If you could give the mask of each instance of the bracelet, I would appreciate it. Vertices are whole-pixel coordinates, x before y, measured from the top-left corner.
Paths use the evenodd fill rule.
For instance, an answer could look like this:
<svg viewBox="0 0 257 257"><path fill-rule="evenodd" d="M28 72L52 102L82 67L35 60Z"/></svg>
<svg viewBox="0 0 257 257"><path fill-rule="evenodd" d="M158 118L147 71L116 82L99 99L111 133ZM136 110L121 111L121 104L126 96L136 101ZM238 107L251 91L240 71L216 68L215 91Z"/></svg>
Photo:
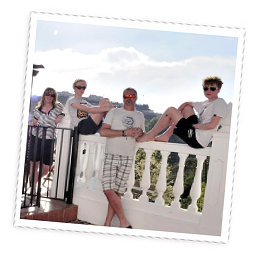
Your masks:
<svg viewBox="0 0 257 257"><path fill-rule="evenodd" d="M122 136L125 137L127 136L125 130L122 130Z"/></svg>

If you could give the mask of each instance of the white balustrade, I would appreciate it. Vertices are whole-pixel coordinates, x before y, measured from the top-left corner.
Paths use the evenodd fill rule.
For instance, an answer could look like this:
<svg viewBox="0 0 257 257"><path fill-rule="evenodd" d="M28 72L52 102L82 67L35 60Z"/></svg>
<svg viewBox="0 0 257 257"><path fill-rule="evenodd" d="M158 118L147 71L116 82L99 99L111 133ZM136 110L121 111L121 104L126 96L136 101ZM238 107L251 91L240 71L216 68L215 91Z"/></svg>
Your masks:
<svg viewBox="0 0 257 257"><path fill-rule="evenodd" d="M146 156L145 161L145 168L142 176L142 180L140 184L140 186L143 191L140 197L139 196L139 200L144 202L148 202L149 198L148 199L147 193L151 183L150 171L151 157L153 153L154 150L150 149L145 149Z"/></svg>
<svg viewBox="0 0 257 257"><path fill-rule="evenodd" d="M133 226L137 228L195 233L199 233L215 235L220 235L221 229L225 190L226 172L228 153L230 121L230 116L222 123L222 129L214 135L212 147L208 147L201 149L194 149L184 144L180 144L156 142L151 142L137 143L131 173L128 182L127 192L122 198L124 209ZM80 136L80 146L76 174L85 183L79 188L76 180L75 182L74 203L79 205L79 218L86 221L101 225L104 221L106 213L107 200L100 188L92 190L87 187L87 182L92 177L100 182L102 173L105 143L106 138L94 135L90 136ZM180 201L180 197L184 190L184 171L186 159L190 155L195 155L197 159L197 166L193 183L191 189L190 194L192 202L188 209L181 211ZM169 207L165 206L163 195L167 188L167 158L171 152L178 153L179 159L179 167L173 188L174 200ZM158 196L154 204L145 205L150 201L147 194L151 184L150 168L151 164L151 156L155 150L161 151L162 159L160 173L157 181L156 188ZM139 148L144 150L146 154L145 161L145 165L139 190L142 189L142 194L138 200L133 199L132 188L134 188L135 178L135 161L136 153ZM210 163L208 173L208 180L206 186L203 211L199 213L197 207L197 201L201 194L201 177L204 160L210 155ZM83 154L83 149L86 144L86 154Z"/></svg>
<svg viewBox="0 0 257 257"><path fill-rule="evenodd" d="M134 185L135 181L135 166L136 154L138 150L138 148L136 148L135 153L133 158L133 162L131 170L128 181L127 186L127 192L125 194L124 198L129 199L133 199L133 196L132 189Z"/></svg>
<svg viewBox="0 0 257 257"><path fill-rule="evenodd" d="M161 167L160 172L156 186L156 188L158 195L157 199L155 201L156 204L161 205L165 205L165 202L163 198L163 194L166 190L167 186L167 181L166 177L167 169L167 160L170 153L171 152L165 151L161 151L162 159Z"/></svg>
<svg viewBox="0 0 257 257"><path fill-rule="evenodd" d="M183 193L184 189L184 168L186 159L188 156L188 154L183 154L179 153L179 168L177 174L176 180L174 185L173 188L174 200L171 206L171 207L176 208L180 208L180 202L179 202L181 194Z"/></svg>
<svg viewBox="0 0 257 257"><path fill-rule="evenodd" d="M201 177L203 168L203 164L206 158L206 156L197 155L196 157L197 161L197 166L193 183L191 187L190 194L192 201L189 207L188 206L188 211L196 213L197 211L198 213L197 201L201 195Z"/></svg>

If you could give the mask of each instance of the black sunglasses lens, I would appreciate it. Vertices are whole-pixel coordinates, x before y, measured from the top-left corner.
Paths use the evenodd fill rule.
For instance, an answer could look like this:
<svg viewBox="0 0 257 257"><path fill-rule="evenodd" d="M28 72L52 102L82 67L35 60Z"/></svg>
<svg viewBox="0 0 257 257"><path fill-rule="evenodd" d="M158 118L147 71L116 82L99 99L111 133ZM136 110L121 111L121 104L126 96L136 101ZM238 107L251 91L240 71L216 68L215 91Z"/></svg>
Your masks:
<svg viewBox="0 0 257 257"><path fill-rule="evenodd" d="M84 89L84 91L86 87L80 86L76 86L76 88L80 90L80 89Z"/></svg>
<svg viewBox="0 0 257 257"><path fill-rule="evenodd" d="M218 88L214 87L209 87L211 88L207 87L204 87L203 89L204 91L208 91L209 88L211 91L214 91Z"/></svg>

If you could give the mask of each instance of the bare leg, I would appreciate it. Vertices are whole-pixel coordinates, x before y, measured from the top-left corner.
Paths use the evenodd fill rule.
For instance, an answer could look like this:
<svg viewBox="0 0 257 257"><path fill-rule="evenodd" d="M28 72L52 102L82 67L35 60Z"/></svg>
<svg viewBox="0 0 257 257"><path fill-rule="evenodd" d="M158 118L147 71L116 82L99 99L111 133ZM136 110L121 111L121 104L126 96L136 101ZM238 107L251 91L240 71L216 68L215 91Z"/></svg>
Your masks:
<svg viewBox="0 0 257 257"><path fill-rule="evenodd" d="M37 191L36 190L36 186L38 178L38 174L39 162L36 162L35 165L35 170L34 168L34 164L31 160L30 165L30 173L29 177L30 179L31 185L33 188L33 192ZM33 178L33 169L34 171L34 181Z"/></svg>
<svg viewBox="0 0 257 257"><path fill-rule="evenodd" d="M171 122L171 124L165 132L160 135L155 137L154 140L155 141L164 142L168 142L170 137L172 136L175 126L176 127L173 122L172 124Z"/></svg>
<svg viewBox="0 0 257 257"><path fill-rule="evenodd" d="M126 228L127 227L130 225L128 221L125 216L122 205L121 200L119 194L118 196L114 190L105 190L104 192L106 196L111 207L118 217L120 222L120 227ZM108 217L108 214L107 215Z"/></svg>
<svg viewBox="0 0 257 257"><path fill-rule="evenodd" d="M184 118L187 118L193 115L195 115L195 113L193 107L192 107L188 105L182 110L182 114Z"/></svg>
<svg viewBox="0 0 257 257"><path fill-rule="evenodd" d="M115 214L115 212L111 205L110 204L109 202L108 205L108 210L106 218L104 225L105 226L111 226L111 223L113 218ZM116 192L115 192L118 196L120 199L120 194L119 194Z"/></svg>
<svg viewBox="0 0 257 257"><path fill-rule="evenodd" d="M164 133L160 135L155 137L154 140L157 141L164 142L168 142L170 137L172 136L173 132L176 127L174 123L172 121L170 125L168 128ZM181 112L183 117L186 118L191 117L189 116L195 115L195 113L193 109L194 108L190 106L186 106Z"/></svg>
<svg viewBox="0 0 257 257"><path fill-rule="evenodd" d="M106 115L106 112L100 112L102 113L97 113L91 114L91 117L93 121L94 121L96 125L99 125L102 120ZM99 106L107 106L111 105L110 101L106 98L104 98L99 101Z"/></svg>
<svg viewBox="0 0 257 257"><path fill-rule="evenodd" d="M183 118L182 114L177 109L173 107L169 107L163 114L161 117L152 129L147 133L141 137L136 141L140 142L149 141L153 141L156 135L164 129L171 124L172 124L176 125L181 118Z"/></svg>
<svg viewBox="0 0 257 257"><path fill-rule="evenodd" d="M35 166L34 181L34 182L32 181L33 167L33 162L31 162L30 169L30 180L33 184L33 193L36 192L38 179L39 177L39 164L41 163L37 162L36 162ZM50 168L50 166L48 165L43 164L42 167L42 177L44 177L48 172Z"/></svg>
<svg viewBox="0 0 257 257"><path fill-rule="evenodd" d="M106 218L104 225L105 226L111 226L111 223L113 218L115 214L115 212L113 208L111 206L109 202L108 205L108 210Z"/></svg>

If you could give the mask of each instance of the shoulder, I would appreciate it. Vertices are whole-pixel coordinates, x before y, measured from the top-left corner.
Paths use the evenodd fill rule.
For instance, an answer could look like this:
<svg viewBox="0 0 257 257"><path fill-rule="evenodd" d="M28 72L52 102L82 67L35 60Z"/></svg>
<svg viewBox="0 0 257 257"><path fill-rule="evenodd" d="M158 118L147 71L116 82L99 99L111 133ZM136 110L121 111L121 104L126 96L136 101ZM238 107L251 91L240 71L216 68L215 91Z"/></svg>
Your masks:
<svg viewBox="0 0 257 257"><path fill-rule="evenodd" d="M80 100L74 97L70 97L72 98L68 99L68 101L67 101L70 105L74 103L80 102Z"/></svg>
<svg viewBox="0 0 257 257"><path fill-rule="evenodd" d="M144 114L140 111L135 111L136 113L139 117L143 117L144 119Z"/></svg>
<svg viewBox="0 0 257 257"><path fill-rule="evenodd" d="M63 108L63 104L60 102L59 101L56 105L56 108Z"/></svg>
<svg viewBox="0 0 257 257"><path fill-rule="evenodd" d="M216 105L228 106L227 105L226 101L222 98L217 98L215 102Z"/></svg>

